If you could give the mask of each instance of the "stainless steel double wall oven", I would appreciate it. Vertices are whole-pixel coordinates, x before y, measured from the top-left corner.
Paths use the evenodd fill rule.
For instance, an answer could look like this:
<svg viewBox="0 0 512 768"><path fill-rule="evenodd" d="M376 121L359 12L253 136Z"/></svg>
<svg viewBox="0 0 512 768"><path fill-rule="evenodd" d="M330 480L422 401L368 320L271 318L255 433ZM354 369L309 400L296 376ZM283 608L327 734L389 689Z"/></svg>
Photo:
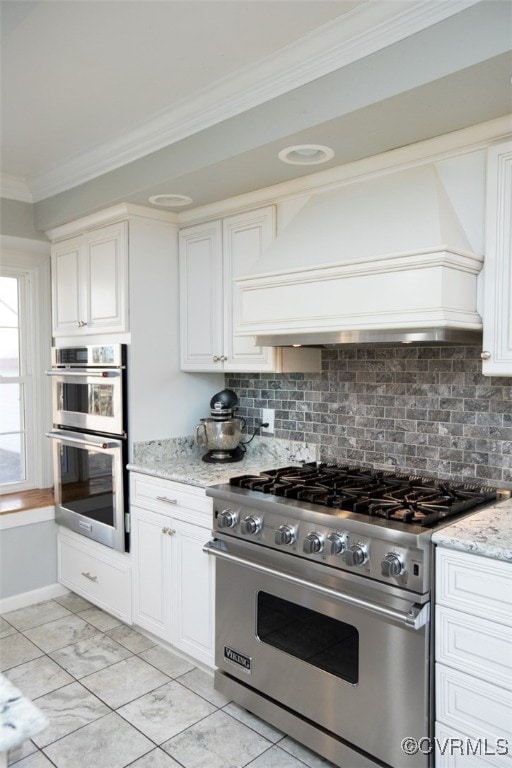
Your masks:
<svg viewBox="0 0 512 768"><path fill-rule="evenodd" d="M216 558L216 688L342 768L428 768L432 757L424 753L408 754L402 749L402 740L432 737L430 608L432 584L431 529L448 519L495 499L493 490L436 483L431 479L332 465L287 467L256 476L233 477L231 483L207 488L214 501L214 538L204 549Z"/></svg>
<svg viewBox="0 0 512 768"><path fill-rule="evenodd" d="M126 346L119 344L60 348L52 348L52 366L48 373L52 380L52 403L53 429L48 435L53 444L54 487L56 508L56 522L100 543L120 551L129 551L129 518L127 492L127 483Z"/></svg>

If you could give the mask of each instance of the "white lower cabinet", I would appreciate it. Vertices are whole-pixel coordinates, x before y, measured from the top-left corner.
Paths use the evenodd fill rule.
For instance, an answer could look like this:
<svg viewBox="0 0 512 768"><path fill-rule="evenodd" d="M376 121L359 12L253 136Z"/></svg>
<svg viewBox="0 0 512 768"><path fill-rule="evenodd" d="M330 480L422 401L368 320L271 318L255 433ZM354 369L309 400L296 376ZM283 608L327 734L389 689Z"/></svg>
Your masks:
<svg viewBox="0 0 512 768"><path fill-rule="evenodd" d="M465 553L438 548L436 555L436 624L435 628L436 694L436 734L435 751L437 768L476 768L482 766L512 767L512 564Z"/></svg>
<svg viewBox="0 0 512 768"><path fill-rule="evenodd" d="M112 614L128 624L132 622L131 573L131 561L129 555L118 552L65 529L61 528L58 535L58 574L59 582L72 591L80 595L98 607Z"/></svg>
<svg viewBox="0 0 512 768"><path fill-rule="evenodd" d="M210 537L212 510L212 502L201 489L132 472L131 479L131 505L133 577L133 622L209 667L214 667L214 562L201 550Z"/></svg>

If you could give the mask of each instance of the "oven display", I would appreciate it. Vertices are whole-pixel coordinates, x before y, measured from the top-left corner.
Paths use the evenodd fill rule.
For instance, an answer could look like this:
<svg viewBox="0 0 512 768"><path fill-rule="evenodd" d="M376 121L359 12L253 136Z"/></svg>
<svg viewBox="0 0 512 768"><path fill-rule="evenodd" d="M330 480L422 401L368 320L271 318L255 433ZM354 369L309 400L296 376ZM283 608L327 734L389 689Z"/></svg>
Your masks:
<svg viewBox="0 0 512 768"><path fill-rule="evenodd" d="M357 684L359 679L359 633L356 628L348 624L265 592L259 591L257 598L257 635L261 641L353 684Z"/></svg>

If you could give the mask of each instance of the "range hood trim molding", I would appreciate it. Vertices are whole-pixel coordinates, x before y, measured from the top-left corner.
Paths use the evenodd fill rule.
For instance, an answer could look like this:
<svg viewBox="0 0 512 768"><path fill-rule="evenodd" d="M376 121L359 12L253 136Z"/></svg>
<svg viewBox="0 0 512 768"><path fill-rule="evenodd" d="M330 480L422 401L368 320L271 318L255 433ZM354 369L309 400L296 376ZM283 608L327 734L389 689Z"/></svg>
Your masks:
<svg viewBox="0 0 512 768"><path fill-rule="evenodd" d="M283 346L278 337L296 337L290 343L312 344L304 339L304 335L343 333L372 332L396 332L400 337L405 333L428 329L435 339L441 328L481 332L482 322L476 310L477 277L483 263L482 257L453 250L442 251L432 250L428 253L404 254L365 262L356 266L351 262L278 274L247 277L234 280L240 289L242 315L236 327L236 336L276 337L271 346Z"/></svg>
<svg viewBox="0 0 512 768"><path fill-rule="evenodd" d="M345 277L356 276L385 272L400 271L440 266L451 268L476 275L481 271L485 258L473 253L443 245L435 247L407 252L385 254L378 257L367 257L363 259L325 263L295 270L291 269L268 272L234 278L234 283L243 291L266 286L278 285L322 279L335 279L341 276Z"/></svg>

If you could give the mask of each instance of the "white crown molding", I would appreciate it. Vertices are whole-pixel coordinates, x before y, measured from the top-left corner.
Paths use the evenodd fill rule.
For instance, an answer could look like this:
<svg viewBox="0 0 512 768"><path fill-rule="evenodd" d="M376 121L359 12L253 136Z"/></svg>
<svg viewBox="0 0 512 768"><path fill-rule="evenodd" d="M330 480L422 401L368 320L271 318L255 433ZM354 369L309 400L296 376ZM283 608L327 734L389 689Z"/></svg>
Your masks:
<svg viewBox="0 0 512 768"><path fill-rule="evenodd" d="M75 157L58 167L28 180L35 202L52 196L111 171L281 95L397 42L476 4L480 0L409 0L406 4L400 0L383 3L378 0L369 0L273 55L221 80L215 85L194 93L192 97L155 116L137 129L129 131L121 137Z"/></svg>
<svg viewBox="0 0 512 768"><path fill-rule="evenodd" d="M25 178L16 176L9 174L0 172L0 197L2 198L31 203L35 201Z"/></svg>
<svg viewBox="0 0 512 768"><path fill-rule="evenodd" d="M135 217L148 219L178 226L178 216L175 212L162 210L131 203L121 203L95 213L89 214L80 218L58 226L46 231L45 234L51 242L64 239L85 231Z"/></svg>

